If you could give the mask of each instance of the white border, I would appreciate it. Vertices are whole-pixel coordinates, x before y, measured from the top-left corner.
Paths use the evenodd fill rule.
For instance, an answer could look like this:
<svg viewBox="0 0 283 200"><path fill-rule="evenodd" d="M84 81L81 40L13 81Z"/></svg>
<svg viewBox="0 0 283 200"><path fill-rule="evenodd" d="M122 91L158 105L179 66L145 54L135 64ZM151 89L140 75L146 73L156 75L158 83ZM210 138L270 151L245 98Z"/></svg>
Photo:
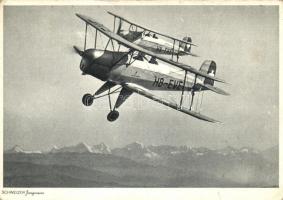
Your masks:
<svg viewBox="0 0 283 200"><path fill-rule="evenodd" d="M229 200L249 200L253 199L262 200L283 200L282 180L280 176L279 181L279 188L54 188L56 189L50 188L9 188L7 190L23 191L27 190L37 192L44 192L44 195L29 196L19 195L3 195L2 191L8 188L3 189L3 184L0 180L0 185L1 189L0 194L0 199L7 200L5 199L13 200L38 199L42 200L49 199L55 200L56 199L61 200L65 199L72 200L94 199L109 200L125 200L129 199L134 200L144 200L155 199L170 200L174 199L183 200L202 200L206 199ZM162 1L127 1L123 0L119 1L93 1L87 0L83 1L73 0L68 1L66 0L27 0L23 1L17 0L0 1L0 23L1 27L0 38L0 44L2 44L2 48L0 48L0 65L2 69L0 72L0 77L2 80L0 84L0 89L2 93L0 100L1 104L0 107L2 111L0 115L0 120L3 122L3 5L81 5L85 6L90 5L139 5L143 4L150 5L217 5L280 5L279 16L279 43L280 41L279 49L282 53L282 26L283 21L282 14L282 9L283 1L250 1L239 0L237 1L209 1L205 0L193 1L176 0ZM282 113L282 104L283 100L282 93L279 91L279 144L282 144L282 136L280 136L282 131L281 125ZM279 145L280 153L279 171L282 172L282 162L283 158L281 153L283 149L282 145ZM281 54L279 59L279 76L283 76L282 61L282 54ZM0 143L1 147L3 147L3 123L0 123L2 140ZM279 78L279 90L282 90L283 81ZM3 148L0 147L2 153L0 157L0 162L3 164ZM0 166L0 173L3 181L3 165Z"/></svg>

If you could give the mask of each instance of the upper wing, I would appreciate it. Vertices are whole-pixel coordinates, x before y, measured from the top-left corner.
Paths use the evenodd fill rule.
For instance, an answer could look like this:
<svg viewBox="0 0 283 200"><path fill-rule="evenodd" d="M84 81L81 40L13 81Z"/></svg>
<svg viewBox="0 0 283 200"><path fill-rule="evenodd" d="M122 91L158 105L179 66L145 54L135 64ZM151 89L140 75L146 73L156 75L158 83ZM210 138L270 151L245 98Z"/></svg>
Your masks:
<svg viewBox="0 0 283 200"><path fill-rule="evenodd" d="M144 27L132 22L131 22L128 20L124 18L109 11L108 12L109 14L122 20L123 21L124 21L130 24L131 25L133 25L146 31L148 31L152 33L154 33L161 36L177 41L181 43L185 43L193 46L198 46L194 44L193 43L181 40L167 35L160 33Z"/></svg>
<svg viewBox="0 0 283 200"><path fill-rule="evenodd" d="M192 116L199 119L206 121L215 123L220 121L218 121L216 120L201 114L190 110L187 108L178 106L178 104L173 102L171 102L165 99L160 98L155 95L151 93L146 89L136 84L131 83L127 83L122 86L127 89L129 89L128 90L144 96L155 101L165 105L171 108L184 113Z"/></svg>
<svg viewBox="0 0 283 200"><path fill-rule="evenodd" d="M145 54L156 58L162 61L180 68L187 71L206 78L211 79L215 81L222 82L224 83L225 81L216 77L211 76L192 67L188 65L176 62L168 59L164 57L158 55L152 52L142 48L135 44L130 42L118 35L114 33L107 28L103 25L92 19L86 16L78 14L76 14L78 17L108 37L127 47L128 48L141 52Z"/></svg>

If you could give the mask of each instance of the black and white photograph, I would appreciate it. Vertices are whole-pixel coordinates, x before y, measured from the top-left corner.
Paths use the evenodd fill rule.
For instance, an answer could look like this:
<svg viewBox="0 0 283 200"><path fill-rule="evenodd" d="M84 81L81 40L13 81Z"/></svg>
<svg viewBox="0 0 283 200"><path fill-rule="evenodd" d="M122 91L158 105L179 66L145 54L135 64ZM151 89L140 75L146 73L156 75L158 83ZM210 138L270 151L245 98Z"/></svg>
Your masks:
<svg viewBox="0 0 283 200"><path fill-rule="evenodd" d="M14 188L279 188L279 5L94 5L88 6L72 5L24 5L3 5L3 188Z"/></svg>

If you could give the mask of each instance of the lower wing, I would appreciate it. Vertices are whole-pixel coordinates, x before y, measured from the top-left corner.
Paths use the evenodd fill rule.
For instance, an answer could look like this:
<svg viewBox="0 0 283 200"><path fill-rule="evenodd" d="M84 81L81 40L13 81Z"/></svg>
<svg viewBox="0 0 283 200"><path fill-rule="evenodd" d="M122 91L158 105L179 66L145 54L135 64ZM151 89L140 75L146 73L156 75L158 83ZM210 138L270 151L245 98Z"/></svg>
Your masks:
<svg viewBox="0 0 283 200"><path fill-rule="evenodd" d="M184 113L190 115L194 117L208 122L214 122L212 123L220 122L216 120L201 114L190 110L190 109L184 107L180 107L177 103L171 102L165 99L158 97L155 95L151 93L145 88L142 87L142 86L132 83L125 83L124 85L123 83L123 88L141 95L146 97L150 99L160 103L171 108Z"/></svg>

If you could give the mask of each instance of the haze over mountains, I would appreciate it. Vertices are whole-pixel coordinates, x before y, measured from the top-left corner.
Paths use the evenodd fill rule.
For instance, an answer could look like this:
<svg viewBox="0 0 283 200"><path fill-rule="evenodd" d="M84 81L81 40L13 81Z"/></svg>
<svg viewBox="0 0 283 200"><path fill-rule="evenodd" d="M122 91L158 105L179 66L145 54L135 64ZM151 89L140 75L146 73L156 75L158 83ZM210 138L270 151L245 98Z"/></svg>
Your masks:
<svg viewBox="0 0 283 200"><path fill-rule="evenodd" d="M189 147L185 145L181 146L161 145L152 145L146 146L138 142L134 142L120 148L116 148L112 149L102 142L98 144L91 146L84 142L80 142L79 144L73 145L60 147L60 148L55 145L48 151L37 150L33 151L29 151L25 150L18 145L4 151L6 153L69 153L86 153L117 154L126 154L124 155L131 154L144 154L145 157L150 157L159 156L156 154L165 155L174 154L188 152L190 151L195 153L197 155L202 155L210 151L216 152L224 155L240 153L258 153L260 152L252 148L247 147L243 147L239 149L228 146L224 148L215 150L203 147Z"/></svg>
<svg viewBox="0 0 283 200"><path fill-rule="evenodd" d="M120 148L111 149L103 143L91 146L82 142L76 145L61 147L59 148L55 146L46 152L38 151L25 151L21 147L17 146L5 151L4 156L4 185L7 187L23 187L25 186L36 187L40 186L45 187L274 187L278 186L278 146L260 152L248 147L237 149L229 146L225 148L216 150L205 148L193 148L185 146L176 146L164 145L156 146L152 145L146 146L137 142L132 143Z"/></svg>

